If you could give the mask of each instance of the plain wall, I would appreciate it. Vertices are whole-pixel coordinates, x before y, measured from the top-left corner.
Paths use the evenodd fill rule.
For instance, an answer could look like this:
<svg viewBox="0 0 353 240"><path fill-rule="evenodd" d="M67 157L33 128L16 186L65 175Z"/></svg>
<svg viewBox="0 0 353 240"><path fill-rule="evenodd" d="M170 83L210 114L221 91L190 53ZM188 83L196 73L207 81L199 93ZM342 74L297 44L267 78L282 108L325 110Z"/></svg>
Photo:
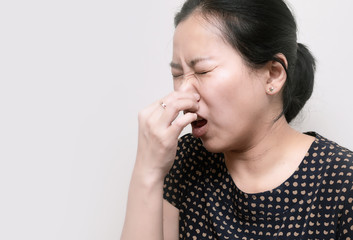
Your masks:
<svg viewBox="0 0 353 240"><path fill-rule="evenodd" d="M182 0L135 1L91 0L31 1L14 0L0 2L0 239L9 240L31 239L40 240L108 240L119 239L124 219L128 186L135 156L137 141L137 114L139 110L172 91L172 80L168 65L171 59L173 26L173 15L181 6ZM290 0L299 25L299 41L308 45L318 61L315 90L312 98L294 125L300 131L313 130L353 150L352 129L353 115L352 111L353 93L352 62L353 49L352 10L353 4L352 0Z"/></svg>

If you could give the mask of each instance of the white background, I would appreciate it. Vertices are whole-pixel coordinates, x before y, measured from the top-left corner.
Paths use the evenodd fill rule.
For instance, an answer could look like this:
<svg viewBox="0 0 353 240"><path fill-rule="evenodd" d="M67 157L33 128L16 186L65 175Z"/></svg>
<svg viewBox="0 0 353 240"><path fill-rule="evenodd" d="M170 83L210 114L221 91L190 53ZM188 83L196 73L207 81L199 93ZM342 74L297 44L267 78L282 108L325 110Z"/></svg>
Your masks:
<svg viewBox="0 0 353 240"><path fill-rule="evenodd" d="M5 0L0 2L0 239L5 240L33 239L38 240L108 240L119 239L124 219L128 185L134 161L137 141L137 114L140 109L169 93L173 89L168 64L171 58L174 13L180 8L181 0L136 1L104 0L77 0L43 1ZM311 100L294 126L302 131L313 130L353 150L352 131L353 115L352 111L353 93L352 61L353 51L352 0L291 0L291 4L297 17L299 29L299 41L307 44L318 60L315 91Z"/></svg>

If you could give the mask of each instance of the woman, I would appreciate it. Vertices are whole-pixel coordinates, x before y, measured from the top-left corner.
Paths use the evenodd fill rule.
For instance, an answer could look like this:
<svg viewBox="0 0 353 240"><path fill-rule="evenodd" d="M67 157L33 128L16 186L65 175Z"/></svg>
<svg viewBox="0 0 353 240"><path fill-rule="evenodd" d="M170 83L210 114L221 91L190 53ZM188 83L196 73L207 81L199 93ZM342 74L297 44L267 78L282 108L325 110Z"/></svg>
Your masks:
<svg viewBox="0 0 353 240"><path fill-rule="evenodd" d="M281 0L187 0L175 18L175 30L173 46L173 58L171 64L175 91L142 111L139 116L139 137L137 157L130 186L127 214L121 239L353 239L352 152L328 140L316 133L299 133L288 125L302 108L311 95L313 88L315 61L308 49L296 41L296 23L286 4ZM192 124L192 133L177 140L181 131L188 124ZM183 116L177 117L180 111L184 112Z"/></svg>

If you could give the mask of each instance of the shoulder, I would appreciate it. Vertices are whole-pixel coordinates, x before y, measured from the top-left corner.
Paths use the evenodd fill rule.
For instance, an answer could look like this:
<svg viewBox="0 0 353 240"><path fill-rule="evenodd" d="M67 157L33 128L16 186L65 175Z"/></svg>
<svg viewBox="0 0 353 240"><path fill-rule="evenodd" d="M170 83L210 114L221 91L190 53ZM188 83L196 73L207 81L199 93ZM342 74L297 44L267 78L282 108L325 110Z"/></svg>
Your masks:
<svg viewBox="0 0 353 240"><path fill-rule="evenodd" d="M316 133L312 133L316 137L315 144L312 150L312 156L317 158L321 162L324 164L324 177L330 180L328 184L333 183L338 187L344 189L348 191L352 191L353 187L353 152L347 148L343 147L335 142L324 137Z"/></svg>
<svg viewBox="0 0 353 240"><path fill-rule="evenodd" d="M326 157L326 159L334 164L336 163L340 163L343 167L349 169L353 172L353 152L350 150L340 145L335 142L324 137L319 134L315 133L309 133L316 137L316 141L317 145L316 150L316 154L320 155L322 157ZM339 167L334 165L336 169L337 168Z"/></svg>

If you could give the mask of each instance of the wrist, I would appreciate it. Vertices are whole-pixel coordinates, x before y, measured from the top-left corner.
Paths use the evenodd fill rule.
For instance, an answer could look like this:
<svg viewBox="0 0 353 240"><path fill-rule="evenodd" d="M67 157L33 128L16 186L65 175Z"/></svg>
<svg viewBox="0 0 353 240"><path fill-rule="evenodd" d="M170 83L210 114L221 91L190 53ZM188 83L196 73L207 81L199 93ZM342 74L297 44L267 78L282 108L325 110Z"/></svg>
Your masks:
<svg viewBox="0 0 353 240"><path fill-rule="evenodd" d="M164 179L166 174L161 171L154 169L147 168L139 165L140 164L136 164L133 171L132 180L134 181L142 187L146 189L157 188L161 188L163 187Z"/></svg>

